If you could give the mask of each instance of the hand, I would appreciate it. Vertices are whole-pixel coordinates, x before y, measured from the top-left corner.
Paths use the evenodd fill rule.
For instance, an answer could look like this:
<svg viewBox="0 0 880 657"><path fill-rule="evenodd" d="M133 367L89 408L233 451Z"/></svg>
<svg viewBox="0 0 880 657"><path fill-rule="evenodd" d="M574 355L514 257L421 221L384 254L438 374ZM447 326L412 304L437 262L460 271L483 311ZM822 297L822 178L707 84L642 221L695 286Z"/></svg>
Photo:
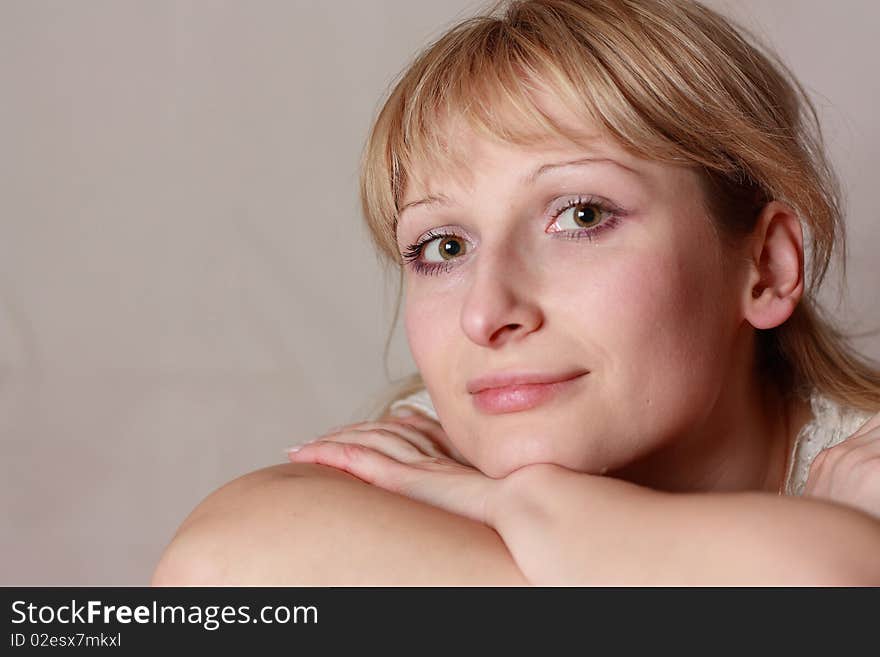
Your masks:
<svg viewBox="0 0 880 657"><path fill-rule="evenodd" d="M440 424L420 413L402 418L387 418L381 421L358 423L341 427L289 452L290 462L322 464L343 470L371 484L485 524L490 522L488 507L501 482L485 475L479 470L453 457L454 449L444 448L449 444Z"/></svg>
<svg viewBox="0 0 880 657"><path fill-rule="evenodd" d="M880 519L880 412L861 426L853 435L842 442L819 453L812 464L804 490L805 495L822 498L856 507Z"/></svg>

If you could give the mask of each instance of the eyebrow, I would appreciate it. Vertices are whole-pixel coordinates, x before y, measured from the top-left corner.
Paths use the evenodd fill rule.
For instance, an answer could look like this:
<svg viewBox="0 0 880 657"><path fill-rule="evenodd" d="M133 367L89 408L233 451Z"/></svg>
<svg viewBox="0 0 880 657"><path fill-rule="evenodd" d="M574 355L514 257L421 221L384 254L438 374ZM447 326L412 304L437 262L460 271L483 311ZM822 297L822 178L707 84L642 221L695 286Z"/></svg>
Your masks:
<svg viewBox="0 0 880 657"><path fill-rule="evenodd" d="M612 164L638 176L639 172L610 158L592 157L582 157L575 160L563 162L543 164L530 173L521 178L519 185L532 185L542 176L550 171L573 166L601 163ZM436 194L405 204L398 212L398 219L407 210L421 206L448 206L454 204L446 195Z"/></svg>

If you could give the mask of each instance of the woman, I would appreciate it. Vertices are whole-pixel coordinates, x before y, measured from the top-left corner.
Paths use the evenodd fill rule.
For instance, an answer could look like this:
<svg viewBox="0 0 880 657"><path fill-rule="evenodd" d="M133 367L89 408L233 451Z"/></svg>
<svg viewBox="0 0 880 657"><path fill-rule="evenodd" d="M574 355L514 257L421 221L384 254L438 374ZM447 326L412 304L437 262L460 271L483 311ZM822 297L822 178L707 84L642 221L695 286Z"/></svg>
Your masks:
<svg viewBox="0 0 880 657"><path fill-rule="evenodd" d="M835 182L824 158L815 113L797 84L715 12L685 0L536 0L508 3L502 12L462 22L424 52L397 83L373 127L363 161L362 196L366 219L379 251L400 265L406 288L406 331L419 374L374 421L344 427L291 452L291 463L248 475L213 493L185 522L156 571L155 583L425 584L438 583L582 584L587 583L880 584L880 471L880 372L848 348L819 311L814 299L842 230ZM397 419L388 412L406 406L416 414Z"/></svg>

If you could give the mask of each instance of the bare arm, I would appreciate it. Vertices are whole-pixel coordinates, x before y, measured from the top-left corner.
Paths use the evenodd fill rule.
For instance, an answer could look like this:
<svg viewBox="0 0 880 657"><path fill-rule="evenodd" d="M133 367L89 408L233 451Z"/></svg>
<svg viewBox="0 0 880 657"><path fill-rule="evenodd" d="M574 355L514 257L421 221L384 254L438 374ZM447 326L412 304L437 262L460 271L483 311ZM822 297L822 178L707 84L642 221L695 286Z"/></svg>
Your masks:
<svg viewBox="0 0 880 657"><path fill-rule="evenodd" d="M285 464L262 469L230 482L207 497L184 521L156 568L152 582L153 586L226 585L356 586L367 585L527 585L496 531L484 525L369 485L346 473L319 465Z"/></svg>
<svg viewBox="0 0 880 657"><path fill-rule="evenodd" d="M210 495L184 522L156 569L153 584L427 585L534 584L880 584L880 522L850 508L815 500L780 498L760 493L667 495L610 478L585 475L547 464L526 466L500 481L486 524L385 490L334 468L300 463L270 467L239 478Z"/></svg>
<svg viewBox="0 0 880 657"><path fill-rule="evenodd" d="M538 464L520 469L508 476L494 501L489 520L503 538L524 575L534 585L879 585L880 577L880 522L854 509L830 503L798 498L780 498L762 493L696 494L665 494L614 479L580 474L554 465Z"/></svg>

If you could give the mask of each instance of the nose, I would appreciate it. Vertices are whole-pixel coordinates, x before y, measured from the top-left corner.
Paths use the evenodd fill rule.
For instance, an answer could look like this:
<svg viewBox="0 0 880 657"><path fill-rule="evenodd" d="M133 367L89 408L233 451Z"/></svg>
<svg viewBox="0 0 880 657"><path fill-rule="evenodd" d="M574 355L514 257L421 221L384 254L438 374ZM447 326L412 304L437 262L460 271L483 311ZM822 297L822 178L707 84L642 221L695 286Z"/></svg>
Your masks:
<svg viewBox="0 0 880 657"><path fill-rule="evenodd" d="M517 254L516 249L502 248L490 252L485 245L472 268L473 276L461 310L461 328L471 341L481 346L498 348L512 340L519 340L538 329L543 323L543 314L537 301L540 296L536 272L529 265L523 254Z"/></svg>

